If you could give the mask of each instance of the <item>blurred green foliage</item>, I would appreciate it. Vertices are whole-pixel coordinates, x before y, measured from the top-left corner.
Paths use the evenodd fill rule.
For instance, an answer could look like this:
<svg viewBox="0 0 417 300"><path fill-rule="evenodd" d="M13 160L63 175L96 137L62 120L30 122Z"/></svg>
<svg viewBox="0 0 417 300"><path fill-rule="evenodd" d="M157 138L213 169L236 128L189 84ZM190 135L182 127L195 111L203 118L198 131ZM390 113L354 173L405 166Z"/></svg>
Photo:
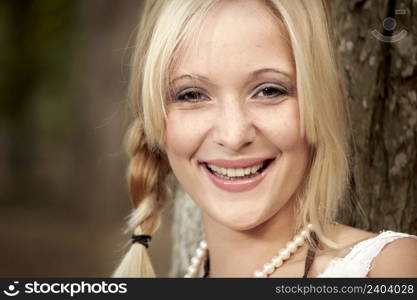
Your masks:
<svg viewBox="0 0 417 300"><path fill-rule="evenodd" d="M35 164L42 151L55 143L64 141L70 137L76 123L73 87L74 57L74 43L77 26L77 1L67 0L1 0L0 5L0 156L1 161L0 166L0 198L2 204L31 201L37 193L46 194L48 186L42 185ZM41 201L46 197L40 197L35 201Z"/></svg>

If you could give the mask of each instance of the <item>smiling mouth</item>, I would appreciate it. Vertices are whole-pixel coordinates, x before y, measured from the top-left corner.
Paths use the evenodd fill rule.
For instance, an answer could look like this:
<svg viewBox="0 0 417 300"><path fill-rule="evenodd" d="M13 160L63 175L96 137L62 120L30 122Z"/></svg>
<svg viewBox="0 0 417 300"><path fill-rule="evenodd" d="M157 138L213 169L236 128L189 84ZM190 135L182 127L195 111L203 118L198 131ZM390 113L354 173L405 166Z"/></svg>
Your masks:
<svg viewBox="0 0 417 300"><path fill-rule="evenodd" d="M237 181L244 179L254 178L262 174L276 158L268 159L262 162L261 166L257 165L252 167L236 169L237 168L221 168L207 164L208 163L202 163L207 170L209 172L215 176L224 180Z"/></svg>

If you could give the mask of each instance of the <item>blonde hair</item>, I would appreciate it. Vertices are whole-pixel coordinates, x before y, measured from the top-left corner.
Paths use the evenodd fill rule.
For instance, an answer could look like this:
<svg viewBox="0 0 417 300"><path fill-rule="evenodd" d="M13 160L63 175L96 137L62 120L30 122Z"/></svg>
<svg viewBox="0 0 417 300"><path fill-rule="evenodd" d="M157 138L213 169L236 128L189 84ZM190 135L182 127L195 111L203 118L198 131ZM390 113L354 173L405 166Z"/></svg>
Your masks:
<svg viewBox="0 0 417 300"><path fill-rule="evenodd" d="M297 80L297 92L299 104L302 135L305 135L311 147L311 157L308 172L303 183L297 192L296 221L294 231L298 231L308 223L312 223L321 242L331 247L339 246L327 237L327 226L335 221L338 205L344 194L348 176L346 123L347 111L341 76L339 72L333 46L327 3L323 0L262 0L270 9L271 13L285 25L289 36L296 66ZM168 200L173 198L174 181L164 149L165 120L166 116L165 104L169 89L169 76L180 51L185 47L185 39L193 40L201 29L204 16L219 0L194 0L168 1L155 0L145 2L133 57L128 97L131 104L135 119L127 134L128 151L131 158L127 173L131 199L135 208L129 217L128 229L138 234L153 234L159 226L160 212ZM117 277L151 277L155 276L146 248L141 245L133 244L112 276Z"/></svg>

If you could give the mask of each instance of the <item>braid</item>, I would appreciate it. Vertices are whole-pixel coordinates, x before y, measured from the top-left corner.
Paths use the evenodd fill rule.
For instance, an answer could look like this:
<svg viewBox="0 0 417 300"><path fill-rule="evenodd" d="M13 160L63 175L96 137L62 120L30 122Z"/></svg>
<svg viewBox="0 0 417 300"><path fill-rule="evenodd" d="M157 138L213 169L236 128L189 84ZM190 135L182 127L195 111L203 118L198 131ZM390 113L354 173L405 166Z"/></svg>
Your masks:
<svg viewBox="0 0 417 300"><path fill-rule="evenodd" d="M127 171L127 179L131 201L133 205L133 209L129 217L127 230L136 234L147 234L151 235L159 228L161 211L167 202L172 196L172 184L169 177L170 173L170 168L166 157L158 151L153 151L148 147L140 120L136 119L132 124L127 133L126 138L127 151L130 157L130 162ZM131 247L114 273L111 277L156 277L146 248L142 245L135 243Z"/></svg>

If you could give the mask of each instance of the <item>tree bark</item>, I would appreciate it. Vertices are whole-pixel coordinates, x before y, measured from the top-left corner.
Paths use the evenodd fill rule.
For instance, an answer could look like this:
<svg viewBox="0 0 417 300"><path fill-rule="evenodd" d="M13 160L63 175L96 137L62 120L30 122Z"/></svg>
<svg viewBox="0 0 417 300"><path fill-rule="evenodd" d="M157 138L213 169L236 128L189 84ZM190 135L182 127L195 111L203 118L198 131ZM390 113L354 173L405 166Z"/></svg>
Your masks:
<svg viewBox="0 0 417 300"><path fill-rule="evenodd" d="M346 204L339 218L345 223L371 231L378 231L382 229L390 229L417 234L416 176L417 170L416 148L417 138L416 131L417 113L416 84L416 59L417 47L415 37L417 23L413 13L417 7L416 3L411 1L343 1L331 1L336 41L347 83L352 133L351 145L352 153L352 187L351 198L353 202L354 213L347 213ZM384 42L374 30L380 32L382 36L391 38L392 42ZM396 27L391 28L388 17L396 20Z"/></svg>

